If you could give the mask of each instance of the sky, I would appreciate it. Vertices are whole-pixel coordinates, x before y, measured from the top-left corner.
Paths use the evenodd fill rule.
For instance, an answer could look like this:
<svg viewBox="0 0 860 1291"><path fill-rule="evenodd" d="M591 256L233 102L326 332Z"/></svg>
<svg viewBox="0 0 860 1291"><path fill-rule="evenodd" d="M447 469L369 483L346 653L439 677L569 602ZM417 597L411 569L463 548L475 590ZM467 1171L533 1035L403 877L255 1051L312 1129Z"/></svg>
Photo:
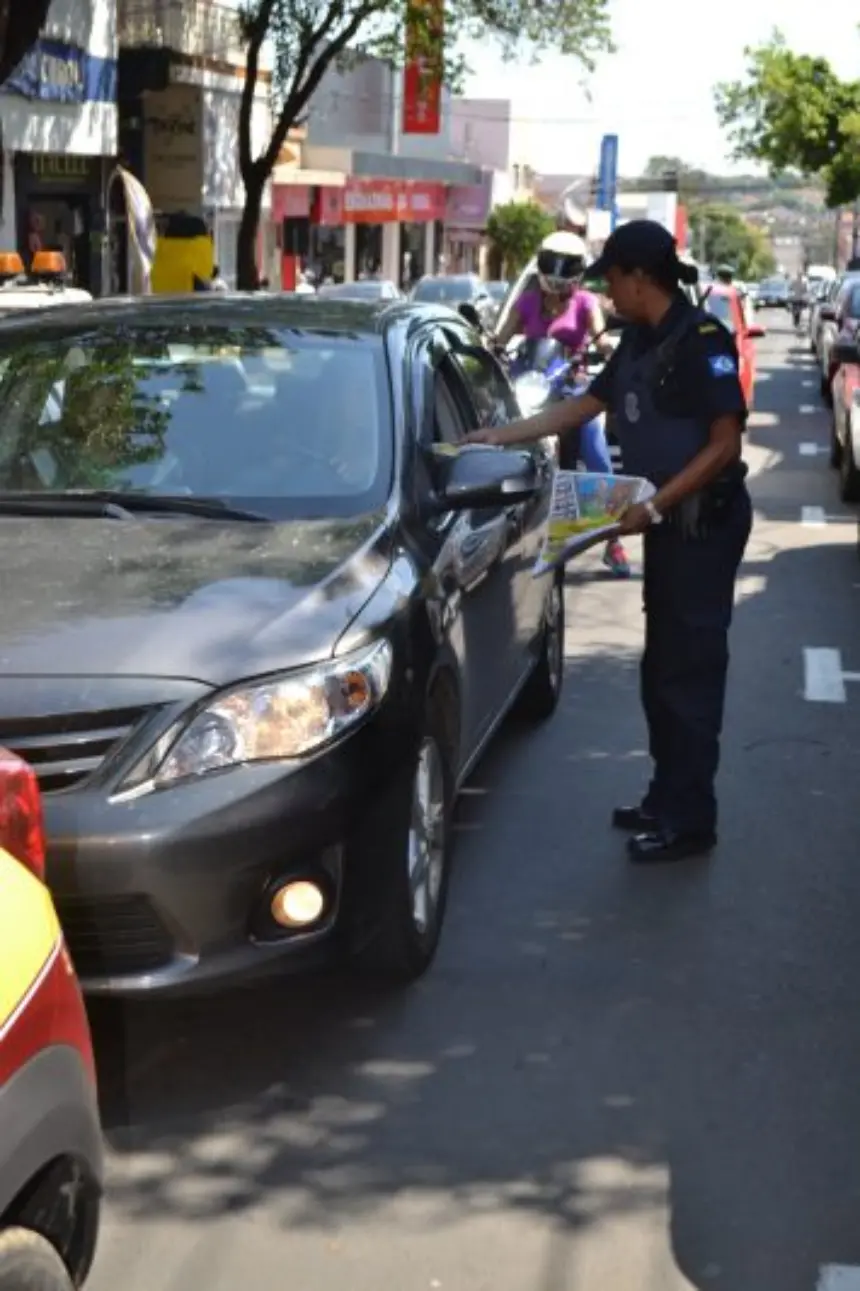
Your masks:
<svg viewBox="0 0 860 1291"><path fill-rule="evenodd" d="M513 100L512 149L541 174L589 173L596 167L602 133L619 134L619 170L626 175L638 175L651 155L677 156L691 165L719 174L754 169L729 161L729 148L715 117L712 92L715 82L743 75L745 46L765 42L777 25L795 51L827 57L841 77L860 78L860 14L855 0L719 0L701 8L692 0L610 0L617 54L604 57L584 86L582 70L575 60L545 56L537 67L522 60L510 66L485 45L468 51L471 73L463 89L467 96Z"/></svg>

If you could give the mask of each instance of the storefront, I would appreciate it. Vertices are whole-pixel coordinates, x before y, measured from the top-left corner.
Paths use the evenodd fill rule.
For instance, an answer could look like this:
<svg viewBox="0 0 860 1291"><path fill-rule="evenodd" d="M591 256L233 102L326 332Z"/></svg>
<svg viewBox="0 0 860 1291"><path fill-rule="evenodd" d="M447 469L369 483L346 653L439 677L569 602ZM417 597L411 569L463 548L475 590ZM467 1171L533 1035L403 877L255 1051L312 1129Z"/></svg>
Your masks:
<svg viewBox="0 0 860 1291"><path fill-rule="evenodd" d="M70 277L74 284L96 295L101 291L103 237L105 230L105 165L102 158L44 153L33 154L17 153L14 162L14 176L16 203L17 243L26 264L38 250L58 250L64 255Z"/></svg>
<svg viewBox="0 0 860 1291"><path fill-rule="evenodd" d="M282 248L282 286L289 291L295 286L297 269L309 269L318 280L349 281L378 274L406 287L434 268L437 239L437 222L443 220L445 208L445 185L420 181L342 177L339 185L331 183L333 175L296 170L288 183L276 181L273 187L272 209ZM328 180L319 184L296 182L316 178Z"/></svg>
<svg viewBox="0 0 860 1291"><path fill-rule="evenodd" d="M343 195L344 222L355 229L353 267L355 275L377 273L407 289L425 273L433 273L436 253L436 224L445 214L446 190L444 184L417 180L351 178L347 182Z"/></svg>
<svg viewBox="0 0 860 1291"><path fill-rule="evenodd" d="M116 108L117 72L115 37L103 22L110 8L106 0L68 0L63 21L63 32L88 32L88 48L51 33L51 14L47 29L0 91L0 129L2 133L2 249L16 246L26 264L37 249L56 249L64 254L73 282L97 295L102 291L107 259L105 196L107 180L117 148Z"/></svg>
<svg viewBox="0 0 860 1291"><path fill-rule="evenodd" d="M445 219L445 263L448 271L458 273L481 272L484 267L485 228L493 200L493 172L487 172L481 184L452 186L448 192Z"/></svg>

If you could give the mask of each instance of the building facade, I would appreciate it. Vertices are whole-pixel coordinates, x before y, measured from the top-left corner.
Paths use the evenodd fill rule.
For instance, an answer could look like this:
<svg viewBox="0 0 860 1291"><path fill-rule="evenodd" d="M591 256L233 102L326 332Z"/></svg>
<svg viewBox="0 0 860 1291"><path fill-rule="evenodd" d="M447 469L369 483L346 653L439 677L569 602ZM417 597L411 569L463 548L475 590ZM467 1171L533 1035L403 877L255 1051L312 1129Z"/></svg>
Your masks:
<svg viewBox="0 0 860 1291"><path fill-rule="evenodd" d="M208 0L118 0L119 61L119 146L121 158L146 186L158 215L189 214L203 219L213 236L216 261L229 284L235 283L237 234L245 196L238 159L239 105L244 83L244 55L235 8ZM257 82L251 120L252 148L258 153L268 143L271 129L270 103L271 67L263 58ZM271 198L266 191L257 260L262 274L269 272L274 254L275 231L271 221Z"/></svg>
<svg viewBox="0 0 860 1291"><path fill-rule="evenodd" d="M0 90L0 129L2 133L1 248L18 248L26 265L40 248L63 252L72 281L98 295L103 289L107 271L107 188L117 148L117 45L116 12L113 0L53 0L41 38Z"/></svg>
<svg viewBox="0 0 860 1291"><path fill-rule="evenodd" d="M289 145L290 156L275 168L273 198L276 214L293 222L286 229L302 228L301 240L285 244L284 285L291 285L297 257L321 276L350 281L356 277L375 273L407 287L421 276L438 268L449 187L481 182L480 168L452 158L450 96L442 92L439 129L435 134L408 134L403 131L403 75L381 60L368 58L347 70L330 69L311 103L305 137Z"/></svg>

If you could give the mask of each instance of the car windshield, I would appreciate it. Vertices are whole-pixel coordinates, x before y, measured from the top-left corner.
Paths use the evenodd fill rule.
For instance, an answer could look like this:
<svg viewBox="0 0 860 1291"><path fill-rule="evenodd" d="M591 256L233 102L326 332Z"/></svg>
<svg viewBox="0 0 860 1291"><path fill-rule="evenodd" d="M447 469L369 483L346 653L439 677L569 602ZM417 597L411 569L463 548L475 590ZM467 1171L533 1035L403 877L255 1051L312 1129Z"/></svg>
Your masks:
<svg viewBox="0 0 860 1291"><path fill-rule="evenodd" d="M439 277L421 280L414 289L413 296L414 300L419 301L439 303L461 303L469 300L474 296L472 279L461 277Z"/></svg>
<svg viewBox="0 0 860 1291"><path fill-rule="evenodd" d="M501 303L505 298L509 290L509 283L502 281L496 281L486 283L486 288L489 295L494 302Z"/></svg>
<svg viewBox="0 0 860 1291"><path fill-rule="evenodd" d="M393 451L388 379L382 338L345 332L241 325L210 326L182 319L175 324L52 329L48 337L33 330L0 338L0 494L43 493L48 497L70 490L107 490L148 495L220 499L272 519L361 515L382 505L390 492Z"/></svg>
<svg viewBox="0 0 860 1291"><path fill-rule="evenodd" d="M725 295L711 291L705 298L702 303L703 308L710 314L718 319L732 332L736 331L735 320L730 298Z"/></svg>

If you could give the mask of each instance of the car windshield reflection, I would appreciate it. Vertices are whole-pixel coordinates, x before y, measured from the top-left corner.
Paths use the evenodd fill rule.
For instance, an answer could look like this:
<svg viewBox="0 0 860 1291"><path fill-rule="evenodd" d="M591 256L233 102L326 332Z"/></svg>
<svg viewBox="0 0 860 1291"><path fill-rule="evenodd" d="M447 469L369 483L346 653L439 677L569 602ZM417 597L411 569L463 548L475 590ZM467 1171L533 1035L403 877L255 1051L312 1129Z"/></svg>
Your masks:
<svg viewBox="0 0 860 1291"><path fill-rule="evenodd" d="M92 489L223 499L277 519L313 516L354 516L376 508L389 496L393 454L387 377L381 337L343 332L247 327L215 328L181 323L65 334L60 341L25 340L8 348L0 363L0 492L54 493Z"/></svg>

